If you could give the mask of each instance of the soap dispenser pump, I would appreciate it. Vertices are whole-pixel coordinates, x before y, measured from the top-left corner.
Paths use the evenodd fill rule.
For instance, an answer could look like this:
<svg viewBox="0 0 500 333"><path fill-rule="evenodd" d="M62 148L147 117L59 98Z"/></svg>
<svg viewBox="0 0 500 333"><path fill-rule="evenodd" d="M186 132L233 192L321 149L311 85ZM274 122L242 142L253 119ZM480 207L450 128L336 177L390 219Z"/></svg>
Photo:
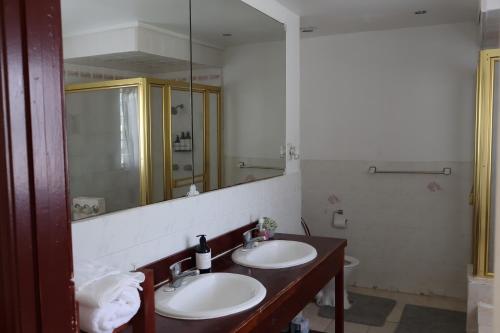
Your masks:
<svg viewBox="0 0 500 333"><path fill-rule="evenodd" d="M199 245L196 246L196 266L200 273L200 274L209 273L211 272L211 250L207 244L206 235L198 235L199 239Z"/></svg>

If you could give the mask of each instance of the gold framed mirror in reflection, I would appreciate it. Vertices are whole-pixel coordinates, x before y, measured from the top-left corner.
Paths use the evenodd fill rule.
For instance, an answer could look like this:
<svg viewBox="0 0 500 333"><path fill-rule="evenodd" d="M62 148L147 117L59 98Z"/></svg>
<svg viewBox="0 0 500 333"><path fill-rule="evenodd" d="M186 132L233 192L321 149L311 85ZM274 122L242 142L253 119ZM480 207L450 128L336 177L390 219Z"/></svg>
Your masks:
<svg viewBox="0 0 500 333"><path fill-rule="evenodd" d="M285 104L286 68L285 32L284 25L238 0L191 1L191 12L188 0L143 1L133 0L124 3L116 0L115 10L109 11L110 2L62 0L66 97L67 141L72 217L77 220L149 204L185 197L193 184L200 193L283 175L286 161L281 153L285 144Z"/></svg>

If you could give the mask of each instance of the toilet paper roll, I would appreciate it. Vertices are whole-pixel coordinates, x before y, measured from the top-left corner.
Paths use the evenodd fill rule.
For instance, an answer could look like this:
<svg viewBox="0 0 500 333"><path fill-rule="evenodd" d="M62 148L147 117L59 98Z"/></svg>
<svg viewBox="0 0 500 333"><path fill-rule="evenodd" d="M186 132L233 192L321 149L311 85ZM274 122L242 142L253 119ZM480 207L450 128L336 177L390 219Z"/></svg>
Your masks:
<svg viewBox="0 0 500 333"><path fill-rule="evenodd" d="M336 211L333 214L333 226L334 228L343 229L347 228L347 224L348 220L345 217L342 212Z"/></svg>

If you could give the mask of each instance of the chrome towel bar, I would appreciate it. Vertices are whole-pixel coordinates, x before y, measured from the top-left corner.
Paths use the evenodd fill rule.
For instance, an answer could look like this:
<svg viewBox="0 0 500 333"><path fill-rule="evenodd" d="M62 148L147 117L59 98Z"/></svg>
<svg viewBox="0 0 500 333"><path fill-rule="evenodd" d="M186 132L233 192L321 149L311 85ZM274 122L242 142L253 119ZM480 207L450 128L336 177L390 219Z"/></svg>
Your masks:
<svg viewBox="0 0 500 333"><path fill-rule="evenodd" d="M239 168L256 169L276 170L280 171L284 171L284 168L275 167L267 166L260 166L246 165L245 162L239 162L238 164Z"/></svg>
<svg viewBox="0 0 500 333"><path fill-rule="evenodd" d="M452 174L452 169L448 167L447 168L443 168L442 171L418 171L396 170L379 170L374 166L370 166L368 170L369 174L417 174L438 175L444 175L448 176Z"/></svg>

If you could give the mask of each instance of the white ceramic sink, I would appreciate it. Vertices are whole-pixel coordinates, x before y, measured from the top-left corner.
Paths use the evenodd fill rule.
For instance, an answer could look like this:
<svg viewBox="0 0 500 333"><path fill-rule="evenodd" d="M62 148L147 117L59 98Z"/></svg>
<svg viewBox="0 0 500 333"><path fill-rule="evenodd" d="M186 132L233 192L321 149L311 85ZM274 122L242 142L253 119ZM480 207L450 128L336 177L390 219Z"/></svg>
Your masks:
<svg viewBox="0 0 500 333"><path fill-rule="evenodd" d="M172 291L167 287L161 287L155 293L155 304L156 312L161 315L173 318L182 319L197 320L215 318L233 314L246 310L260 303L264 298L266 294L266 288L257 280L251 277L239 274L223 273L210 273L186 278L182 286Z"/></svg>
<svg viewBox="0 0 500 333"><path fill-rule="evenodd" d="M248 267L266 269L273 269L286 268L304 264L316 258L317 252L315 248L308 244L302 242L283 240L273 240L269 241L260 242L258 246L248 250L246 249L240 248L233 252L232 258L235 263Z"/></svg>

